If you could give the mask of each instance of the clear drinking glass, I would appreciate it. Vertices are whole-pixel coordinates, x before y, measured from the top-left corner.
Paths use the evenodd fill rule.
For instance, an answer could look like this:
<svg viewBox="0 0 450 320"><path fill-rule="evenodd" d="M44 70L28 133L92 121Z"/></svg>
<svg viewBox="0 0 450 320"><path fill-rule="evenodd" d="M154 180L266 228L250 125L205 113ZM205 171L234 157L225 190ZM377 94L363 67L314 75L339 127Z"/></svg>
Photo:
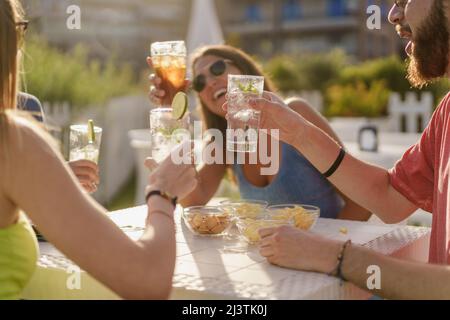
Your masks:
<svg viewBox="0 0 450 320"><path fill-rule="evenodd" d="M90 139L88 133L88 125L70 125L70 152L69 159L70 161L83 159L92 161L98 164L100 146L101 142L102 132L102 128L94 126L94 139Z"/></svg>
<svg viewBox="0 0 450 320"><path fill-rule="evenodd" d="M164 42L155 42L151 44L151 52L152 62L156 73L162 80L161 87L169 97L174 97L176 93L182 90L185 84L186 72L186 47L184 41L168 41Z"/></svg>
<svg viewBox="0 0 450 320"><path fill-rule="evenodd" d="M172 117L172 108L158 108L150 111L150 120L151 142L152 157L158 164L162 161L170 154L171 150L184 141L190 139L189 128L189 115L185 115L182 119L177 120ZM177 130L179 129L186 129L184 130Z"/></svg>
<svg viewBox="0 0 450 320"><path fill-rule="evenodd" d="M260 76L240 75L228 75L228 109L227 132L227 150L234 152L256 152L257 148L259 123L260 119L260 112L253 110L248 104L249 98L254 97L262 97L264 86L264 77Z"/></svg>

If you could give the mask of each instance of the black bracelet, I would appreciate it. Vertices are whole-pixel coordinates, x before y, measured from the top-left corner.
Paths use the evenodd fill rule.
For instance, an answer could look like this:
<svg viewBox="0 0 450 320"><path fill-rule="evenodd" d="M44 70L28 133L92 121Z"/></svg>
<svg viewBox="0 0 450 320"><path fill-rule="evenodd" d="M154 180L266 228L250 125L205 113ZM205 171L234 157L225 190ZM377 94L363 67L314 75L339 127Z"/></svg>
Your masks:
<svg viewBox="0 0 450 320"><path fill-rule="evenodd" d="M148 203L149 198L154 195L157 195L163 197L163 198L169 200L175 207L177 204L177 197L172 197L170 196L166 193L159 190L153 190L146 194L145 201L146 199L146 203Z"/></svg>
<svg viewBox="0 0 450 320"><path fill-rule="evenodd" d="M322 175L326 177L326 178L330 177L338 168L343 160L346 153L344 148L342 147L340 147L340 151L338 156L335 161L329 169Z"/></svg>

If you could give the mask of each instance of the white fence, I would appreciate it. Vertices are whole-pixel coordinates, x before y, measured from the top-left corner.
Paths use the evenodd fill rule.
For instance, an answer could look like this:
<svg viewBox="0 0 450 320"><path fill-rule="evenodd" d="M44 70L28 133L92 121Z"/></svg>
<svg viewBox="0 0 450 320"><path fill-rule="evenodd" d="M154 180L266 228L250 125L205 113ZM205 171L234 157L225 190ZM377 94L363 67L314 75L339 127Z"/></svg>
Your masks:
<svg viewBox="0 0 450 320"><path fill-rule="evenodd" d="M402 132L415 133L422 132L428 123L431 117L433 109L433 95L429 92L425 92L421 94L420 100L415 92L408 92L405 97L405 100L402 100L400 94L396 93L392 93L389 100L389 112L393 127L393 131Z"/></svg>

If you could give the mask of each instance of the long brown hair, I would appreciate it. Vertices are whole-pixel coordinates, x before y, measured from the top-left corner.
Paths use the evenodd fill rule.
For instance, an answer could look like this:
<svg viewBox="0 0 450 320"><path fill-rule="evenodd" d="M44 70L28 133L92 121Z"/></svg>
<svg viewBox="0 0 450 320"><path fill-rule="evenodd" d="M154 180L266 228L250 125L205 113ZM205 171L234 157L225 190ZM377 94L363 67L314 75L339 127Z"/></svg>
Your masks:
<svg viewBox="0 0 450 320"><path fill-rule="evenodd" d="M18 73L20 66L20 60L18 56L23 40L23 34L18 24L23 21L24 14L22 6L18 0L1 0L0 3L0 151L1 154L8 155L7 142L8 125L9 123L8 111L16 108L18 85Z"/></svg>
<svg viewBox="0 0 450 320"><path fill-rule="evenodd" d="M198 49L192 56L192 69L199 58L210 55L217 56L229 60L245 75L264 76L264 90L273 92L277 90L272 82L263 72L261 67L247 54L240 49L227 45L213 45L211 46L205 46ZM225 138L225 135L227 124L226 119L210 111L203 101L199 97L199 105L198 110L207 129L213 129L211 128L219 129Z"/></svg>

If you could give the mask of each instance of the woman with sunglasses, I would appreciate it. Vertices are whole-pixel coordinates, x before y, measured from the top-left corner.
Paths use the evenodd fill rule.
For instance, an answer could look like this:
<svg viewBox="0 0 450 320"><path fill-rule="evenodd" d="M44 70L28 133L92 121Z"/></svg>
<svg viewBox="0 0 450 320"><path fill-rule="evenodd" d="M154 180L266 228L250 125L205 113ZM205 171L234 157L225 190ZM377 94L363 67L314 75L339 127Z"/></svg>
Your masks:
<svg viewBox="0 0 450 320"><path fill-rule="evenodd" d="M39 255L36 237L24 213L34 222L45 237L70 259L120 296L127 298L165 299L170 294L175 261L175 237L173 215L176 197L182 198L196 187L195 170L192 165L174 165L169 157L148 177L147 200L148 205L145 230L139 240L133 241L107 217L107 212L86 193L53 144L49 135L39 128L32 118L17 111L18 73L22 53L21 46L23 38L23 11L19 0L1 0L0 5L0 235L0 299L20 299L23 290L32 276Z"/></svg>
<svg viewBox="0 0 450 320"><path fill-rule="evenodd" d="M264 165L259 162L255 164L232 165L220 164L205 165L199 172L199 183L193 192L180 201L183 206L202 205L208 202L216 192L227 169L231 169L238 182L241 197L247 199L264 200L272 204L301 203L320 206L322 217L361 220L366 220L371 216L368 212L340 194L336 190L299 152L289 145L281 142L280 147L280 164L278 173L272 176L260 175L261 169ZM200 104L199 110L207 129L219 129L225 138L227 123L225 117L226 113L222 107L226 100L227 86L227 78L229 74L239 74L264 76L260 67L243 51L227 45L201 47L193 56L192 63L193 75L192 88L197 92ZM290 99L285 102L292 109L320 128L337 141L340 141L325 119L302 99ZM150 77L151 86L149 96L152 102L156 104L170 104L173 97L169 97L160 87L161 80L154 73ZM264 90L274 92L275 88L270 79L265 76ZM147 62L151 67L151 58L147 58Z"/></svg>

